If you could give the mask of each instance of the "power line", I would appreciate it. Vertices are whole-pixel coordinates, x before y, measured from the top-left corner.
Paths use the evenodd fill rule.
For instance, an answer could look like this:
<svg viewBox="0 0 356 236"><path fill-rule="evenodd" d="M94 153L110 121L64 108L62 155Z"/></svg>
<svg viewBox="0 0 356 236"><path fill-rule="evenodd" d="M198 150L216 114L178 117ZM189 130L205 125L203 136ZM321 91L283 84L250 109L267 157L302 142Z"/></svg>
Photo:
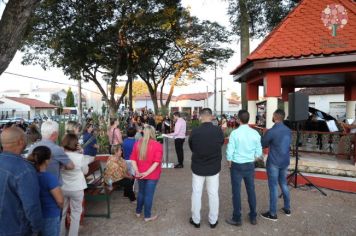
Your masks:
<svg viewBox="0 0 356 236"><path fill-rule="evenodd" d="M35 77L23 75L15 73L9 72L3 72L10 75L12 75L20 77L27 78L40 81L52 83L64 85L70 85L68 86L78 87L78 85L72 84L61 82L53 81L45 79L43 79ZM102 94L95 91L89 90L91 89L82 88L82 90L84 90L97 94L102 95Z"/></svg>

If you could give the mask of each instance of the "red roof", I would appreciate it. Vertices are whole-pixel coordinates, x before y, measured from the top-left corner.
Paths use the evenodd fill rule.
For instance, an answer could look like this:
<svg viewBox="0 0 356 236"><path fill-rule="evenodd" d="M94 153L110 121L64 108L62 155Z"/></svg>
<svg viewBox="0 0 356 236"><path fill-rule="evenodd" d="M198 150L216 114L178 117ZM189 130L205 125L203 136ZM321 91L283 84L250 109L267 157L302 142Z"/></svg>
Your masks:
<svg viewBox="0 0 356 236"><path fill-rule="evenodd" d="M176 99L177 101L182 100L191 100L198 101L207 99L207 95L209 97L214 93L209 92L208 94L206 93L199 93L183 94L179 95Z"/></svg>
<svg viewBox="0 0 356 236"><path fill-rule="evenodd" d="M287 58L296 58L322 55L327 56L333 54L338 54L356 52L356 2L352 0L302 0L298 5L263 41L231 74L235 74L239 69L249 61L266 59ZM336 37L332 36L332 30L323 24L328 21L323 13L326 8L334 4L339 4L338 9L342 12L346 12L347 16L347 23L343 28L338 27ZM339 18L344 14L340 13ZM325 21L322 22L323 17ZM330 15L335 13L331 12Z"/></svg>
<svg viewBox="0 0 356 236"><path fill-rule="evenodd" d="M30 106L32 108L48 108L53 109L58 107L51 104L40 101L36 99L27 98L15 97L5 97L8 99L24 104Z"/></svg>

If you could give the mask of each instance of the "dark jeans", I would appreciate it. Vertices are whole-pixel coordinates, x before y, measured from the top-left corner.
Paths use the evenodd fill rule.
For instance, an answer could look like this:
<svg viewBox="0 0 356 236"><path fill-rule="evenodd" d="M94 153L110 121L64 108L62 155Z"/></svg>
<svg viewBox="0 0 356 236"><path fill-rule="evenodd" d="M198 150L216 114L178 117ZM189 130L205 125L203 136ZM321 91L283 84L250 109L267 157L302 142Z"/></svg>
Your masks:
<svg viewBox="0 0 356 236"><path fill-rule="evenodd" d="M137 204L136 213L140 215L144 206L144 217L146 218L150 218L151 216L151 212L154 194L156 186L158 182L158 180L140 180L142 179L138 180L139 189L137 201Z"/></svg>
<svg viewBox="0 0 356 236"><path fill-rule="evenodd" d="M185 141L185 139L184 139L179 138L175 139L175 148L178 160L178 164L184 165L183 164L184 160L184 156L183 145Z"/></svg>
<svg viewBox="0 0 356 236"><path fill-rule="evenodd" d="M288 166L283 168L279 168L279 167L274 165L267 162L267 167L268 183L270 195L270 214L274 216L277 215L278 192L278 183L282 191L284 202L284 208L289 210L290 208L290 197L289 190L287 184L287 178Z"/></svg>
<svg viewBox="0 0 356 236"><path fill-rule="evenodd" d="M133 193L133 188L134 180L132 179L125 178L117 182L119 185L124 187L124 196L129 198L131 201L135 201L136 199L134 191Z"/></svg>
<svg viewBox="0 0 356 236"><path fill-rule="evenodd" d="M241 185L242 179L244 180L247 193L248 197L248 200L250 211L249 215L250 219L255 219L257 215L256 210L256 198L254 182L254 171L255 167L254 162L239 164L232 162L231 171L232 192L233 196L232 198L233 202L233 221L241 221Z"/></svg>

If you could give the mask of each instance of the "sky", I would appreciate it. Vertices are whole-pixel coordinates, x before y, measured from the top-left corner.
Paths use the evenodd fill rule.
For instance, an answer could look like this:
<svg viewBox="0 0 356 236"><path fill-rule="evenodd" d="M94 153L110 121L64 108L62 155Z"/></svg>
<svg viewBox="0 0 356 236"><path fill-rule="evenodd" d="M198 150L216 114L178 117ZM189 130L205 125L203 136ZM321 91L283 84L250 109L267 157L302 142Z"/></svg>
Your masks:
<svg viewBox="0 0 356 236"><path fill-rule="evenodd" d="M58 82L63 84L45 82L27 78L24 78L4 73L0 77L0 96L2 91L10 89L19 89L24 91L28 91L33 88L37 87L46 88L60 87L66 89L71 86L74 90L77 83L78 82L68 79L59 68L52 68L45 71L39 66L30 65L26 66L22 65L21 62L22 56L20 52L17 52L14 58L5 72L12 73ZM226 15L228 5L227 1L219 0L182 0L183 7L190 7L192 15L196 16L202 20L206 20L215 21L226 27L229 27L229 19L227 13ZM240 46L237 41L233 41L230 46L235 52L228 62L221 68L217 69L217 77L223 77L223 89L229 88L230 92L234 91L240 94L240 87L238 83L234 82L232 77L228 74L240 64ZM178 87L176 88L174 94L177 95L185 93L207 92L207 86L209 91L213 91L214 75L214 70L209 70L201 75L207 82L203 81L188 85L190 86ZM98 91L95 85L91 82L87 83L83 83L83 88L93 91ZM251 42L251 51L255 49L261 40L255 40ZM0 0L0 12L1 16L5 6L4 2ZM220 81L218 81L218 85L217 90L220 90ZM105 87L105 82L102 82L102 86ZM167 92L169 88L168 86L164 91Z"/></svg>

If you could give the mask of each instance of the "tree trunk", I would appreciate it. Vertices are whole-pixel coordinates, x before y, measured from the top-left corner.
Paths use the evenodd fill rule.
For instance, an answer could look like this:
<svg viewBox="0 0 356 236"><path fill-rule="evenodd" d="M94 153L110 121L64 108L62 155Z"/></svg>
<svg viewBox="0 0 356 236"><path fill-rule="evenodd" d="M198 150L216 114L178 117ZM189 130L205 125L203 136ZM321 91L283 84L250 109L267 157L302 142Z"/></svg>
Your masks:
<svg viewBox="0 0 356 236"><path fill-rule="evenodd" d="M145 80L144 81L146 84L148 88L151 98L154 108L155 115L156 114L158 114L159 106L158 108L157 92L157 86L153 87L150 83Z"/></svg>
<svg viewBox="0 0 356 236"><path fill-rule="evenodd" d="M133 111L133 89L132 91L133 87L133 77L131 73L128 73L129 87L129 110L132 111Z"/></svg>
<svg viewBox="0 0 356 236"><path fill-rule="evenodd" d="M115 100L111 100L109 104L109 117L111 118L115 118L117 117L117 113L119 106L118 102L117 104Z"/></svg>
<svg viewBox="0 0 356 236"><path fill-rule="evenodd" d="M82 99L82 86L81 79L79 76L78 83L78 103L79 115L79 119L82 123L83 115Z"/></svg>
<svg viewBox="0 0 356 236"><path fill-rule="evenodd" d="M250 48L249 41L250 37L249 30L249 18L248 11L246 3L246 0L238 0L238 1L240 8L240 27L241 31L240 36L241 62L242 62L246 59L250 52ZM241 83L241 99L242 109L248 110L247 109L247 104L246 83Z"/></svg>
<svg viewBox="0 0 356 236"><path fill-rule="evenodd" d="M26 28L29 24L31 15L33 11L36 7L39 4L40 0L9 0L4 10L0 23L0 75L4 72L14 57L24 35Z"/></svg>

